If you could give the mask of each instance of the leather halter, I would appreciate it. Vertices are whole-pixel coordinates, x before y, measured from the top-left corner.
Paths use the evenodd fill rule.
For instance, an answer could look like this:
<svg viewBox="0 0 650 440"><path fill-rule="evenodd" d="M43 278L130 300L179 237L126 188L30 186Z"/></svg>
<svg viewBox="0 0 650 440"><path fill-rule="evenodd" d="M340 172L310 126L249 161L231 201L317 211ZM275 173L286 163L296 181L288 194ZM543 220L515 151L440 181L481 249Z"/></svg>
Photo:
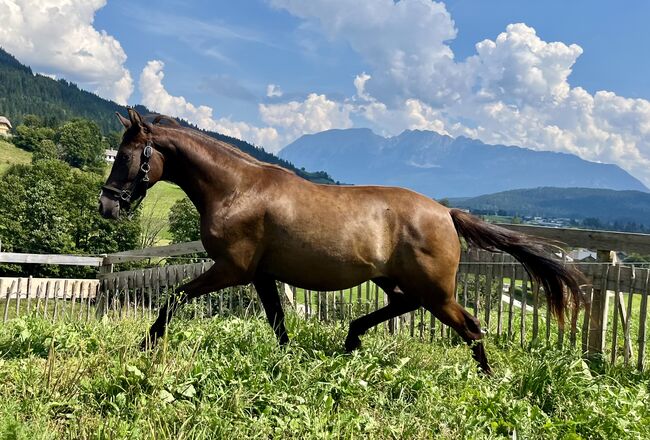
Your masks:
<svg viewBox="0 0 650 440"><path fill-rule="evenodd" d="M126 210L135 209L145 196L148 188L150 165L149 161L153 153L153 145L150 139L148 140L143 150L140 166L138 173L128 189L126 188L122 189L109 185L103 185L100 195L100 198L105 190L118 196L119 199L127 204ZM139 186L144 183L144 187L142 192L142 196L135 200L134 205L131 204L133 195Z"/></svg>

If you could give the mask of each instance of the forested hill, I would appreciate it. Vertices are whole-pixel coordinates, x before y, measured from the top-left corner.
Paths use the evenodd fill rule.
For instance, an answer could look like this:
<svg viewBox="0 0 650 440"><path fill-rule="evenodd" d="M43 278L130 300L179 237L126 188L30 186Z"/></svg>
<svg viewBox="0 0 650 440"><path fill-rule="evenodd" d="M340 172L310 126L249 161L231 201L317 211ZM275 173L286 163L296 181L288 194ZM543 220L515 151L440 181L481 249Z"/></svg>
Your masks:
<svg viewBox="0 0 650 440"><path fill-rule="evenodd" d="M113 131L121 131L122 127L115 116L115 111L126 115L126 107L100 97L92 93L82 90L74 84L62 79L57 80L32 72L31 68L22 64L12 55L0 48L0 114L8 117L15 127L21 123L25 115L31 114L39 116L48 126L55 126L76 117L89 119L97 123L105 135ZM322 171L312 172L299 169L291 163L247 142L214 132L204 131L207 135L231 144L257 159L284 167L309 180L321 183L334 183L328 174ZM151 111L143 106L136 106L137 110L144 115L152 115ZM190 126L186 121L180 121L183 125Z"/></svg>
<svg viewBox="0 0 650 440"><path fill-rule="evenodd" d="M638 191L619 191L604 189L576 188L562 188L544 187L541 188L514 190L462 199L449 199L452 206L466 208L480 214L496 214L512 216L537 216L551 218L565 218L582 220L587 219L597 219L602 225L613 225L621 229L626 225L642 225L650 228L650 193Z"/></svg>
<svg viewBox="0 0 650 440"><path fill-rule="evenodd" d="M104 133L120 130L121 126L113 114L117 111L125 112L125 108L111 101L101 98L94 94L81 90L74 84L63 79L55 80L39 74L34 74L30 68L23 65L10 54L0 48L0 114L8 116L14 126L21 123L25 115L32 114L39 116L47 125L54 126L75 117L82 117L95 121L100 127Z"/></svg>

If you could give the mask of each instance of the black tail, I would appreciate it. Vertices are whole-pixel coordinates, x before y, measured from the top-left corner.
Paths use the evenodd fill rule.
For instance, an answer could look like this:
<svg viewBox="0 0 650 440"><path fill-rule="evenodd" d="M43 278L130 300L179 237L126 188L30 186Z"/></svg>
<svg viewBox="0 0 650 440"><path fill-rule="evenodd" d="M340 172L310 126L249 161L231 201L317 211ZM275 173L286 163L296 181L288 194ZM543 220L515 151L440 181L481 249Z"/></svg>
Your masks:
<svg viewBox="0 0 650 440"><path fill-rule="evenodd" d="M554 257L552 250L553 246L543 239L519 233L494 225L485 222L476 217L457 209L451 209L450 213L457 232L470 244L486 250L493 251L499 250L510 254L520 262L531 276L543 286L549 306L558 319L561 327L564 323L564 312L570 304L574 307L579 307L581 297L579 285L583 278L582 274L574 268L566 267L560 259ZM565 295L564 286L569 290L570 295Z"/></svg>

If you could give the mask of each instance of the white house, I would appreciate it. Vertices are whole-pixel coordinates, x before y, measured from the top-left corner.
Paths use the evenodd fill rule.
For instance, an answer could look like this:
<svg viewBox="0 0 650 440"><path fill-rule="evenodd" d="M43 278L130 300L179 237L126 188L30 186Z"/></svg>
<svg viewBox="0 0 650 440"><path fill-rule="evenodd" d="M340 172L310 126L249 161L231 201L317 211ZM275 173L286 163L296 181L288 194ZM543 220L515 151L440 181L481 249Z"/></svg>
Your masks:
<svg viewBox="0 0 650 440"><path fill-rule="evenodd" d="M117 150L111 149L105 149L105 161L109 163L113 163L115 160L117 154Z"/></svg>
<svg viewBox="0 0 650 440"><path fill-rule="evenodd" d="M9 136L12 126L10 122L6 117L2 116L0 116L0 136Z"/></svg>

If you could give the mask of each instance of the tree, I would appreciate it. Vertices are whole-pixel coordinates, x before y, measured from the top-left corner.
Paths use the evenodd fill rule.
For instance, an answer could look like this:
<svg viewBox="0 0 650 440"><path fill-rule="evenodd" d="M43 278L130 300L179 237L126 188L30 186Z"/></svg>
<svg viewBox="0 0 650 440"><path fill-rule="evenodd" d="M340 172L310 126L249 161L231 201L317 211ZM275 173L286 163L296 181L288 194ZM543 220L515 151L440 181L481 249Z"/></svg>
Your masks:
<svg viewBox="0 0 650 440"><path fill-rule="evenodd" d="M104 168L104 154L107 144L103 138L100 130L97 124L89 120L83 119L74 119L58 128L57 139L61 147L62 159L72 166L77 168L102 173Z"/></svg>
<svg viewBox="0 0 650 440"><path fill-rule="evenodd" d="M172 242L177 243L200 240L200 217L198 212L194 206L188 198L185 197L176 201L170 210L169 219L169 229L172 236Z"/></svg>
<svg viewBox="0 0 650 440"><path fill-rule="evenodd" d="M119 147L122 141L123 133L119 131L110 131L106 137L106 141L108 146L108 148L116 150L120 148Z"/></svg>
<svg viewBox="0 0 650 440"><path fill-rule="evenodd" d="M24 116L23 121L23 125L24 125L30 128L38 128L43 126L43 124L42 120L39 116L32 114L28 114Z"/></svg>
<svg viewBox="0 0 650 440"><path fill-rule="evenodd" d="M139 219L137 213L132 219L124 218L118 221L103 219L97 209L97 197L102 181L100 176L74 169L62 161L42 159L30 165L15 165L0 177L0 237L4 250L17 252L40 253L82 253L87 254L108 253L137 248L140 230ZM93 269L72 267L27 265L21 273L39 276L77 276L88 275ZM15 273L6 267L0 267L0 273L6 274Z"/></svg>
<svg viewBox="0 0 650 440"><path fill-rule="evenodd" d="M22 124L17 126L15 135L12 139L12 141L17 147L27 151L35 151L40 145L43 140L55 140L55 132L52 128L30 125L36 123L36 120L31 120L29 125Z"/></svg>
<svg viewBox="0 0 650 440"><path fill-rule="evenodd" d="M44 139L34 151L32 158L32 163L36 162L40 160L47 160L58 159L59 153L56 144L52 140L48 139Z"/></svg>

